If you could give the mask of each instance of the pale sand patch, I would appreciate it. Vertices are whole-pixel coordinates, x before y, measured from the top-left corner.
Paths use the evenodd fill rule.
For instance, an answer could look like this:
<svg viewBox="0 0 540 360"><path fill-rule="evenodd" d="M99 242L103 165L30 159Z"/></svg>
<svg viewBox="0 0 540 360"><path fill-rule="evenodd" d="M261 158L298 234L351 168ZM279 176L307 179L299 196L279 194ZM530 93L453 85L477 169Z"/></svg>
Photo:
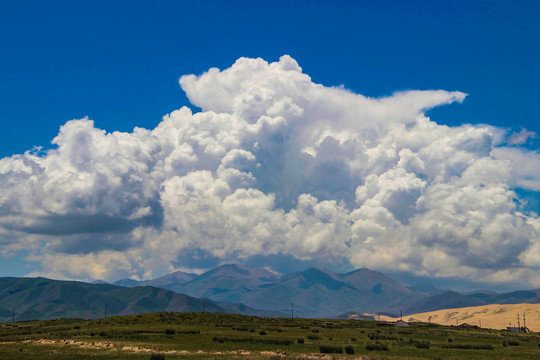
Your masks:
<svg viewBox="0 0 540 360"><path fill-rule="evenodd" d="M254 354L258 354L269 357L272 356L279 356L284 357L289 354L285 351L268 351L252 352L244 349L229 351L210 351L198 350L194 351L182 350L161 350L158 348L147 348L139 346L134 346L124 345L121 347L115 347L115 344L111 342L90 342L68 339L60 340L40 339L38 340L28 340L24 342L33 342L44 345L56 345L65 346L69 345L89 349L106 349L130 352L137 352L152 353L157 352L165 354L195 355L199 354L220 355L226 354L229 355L239 355L246 356ZM317 353L303 354L294 354L295 357L310 360L327 360L338 359L328 354ZM370 358L364 357L358 357L357 360L367 360Z"/></svg>
<svg viewBox="0 0 540 360"><path fill-rule="evenodd" d="M520 325L523 326L523 314L525 314L527 327L534 332L540 332L540 304L494 304L489 305L451 309L447 309L404 316L403 320L410 322L420 321L424 322L428 322L431 315L431 322L446 325L456 325L456 319L458 324L467 323L467 324L481 326L482 328L505 329L509 326L517 327L517 319L518 313L520 318ZM395 321L399 319L385 316L381 316L381 320L386 321Z"/></svg>

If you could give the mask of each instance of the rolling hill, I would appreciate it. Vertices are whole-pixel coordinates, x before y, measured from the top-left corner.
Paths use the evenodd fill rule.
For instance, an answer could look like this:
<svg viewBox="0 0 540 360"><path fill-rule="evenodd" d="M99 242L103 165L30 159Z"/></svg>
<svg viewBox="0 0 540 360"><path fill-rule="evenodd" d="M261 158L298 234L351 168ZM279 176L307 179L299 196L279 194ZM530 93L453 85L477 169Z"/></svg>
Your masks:
<svg viewBox="0 0 540 360"><path fill-rule="evenodd" d="M15 309L15 320L19 321L24 320L64 318L100 318L105 316L105 312L109 315L126 315L143 313L168 311L175 312L199 312L203 311L221 313L235 313L260 316L283 316L279 312L261 311L239 304L216 303L208 299L199 299L167 290L148 286L128 288L109 284L90 284L82 282L53 280L44 278L0 278L0 321L11 321L12 309Z"/></svg>

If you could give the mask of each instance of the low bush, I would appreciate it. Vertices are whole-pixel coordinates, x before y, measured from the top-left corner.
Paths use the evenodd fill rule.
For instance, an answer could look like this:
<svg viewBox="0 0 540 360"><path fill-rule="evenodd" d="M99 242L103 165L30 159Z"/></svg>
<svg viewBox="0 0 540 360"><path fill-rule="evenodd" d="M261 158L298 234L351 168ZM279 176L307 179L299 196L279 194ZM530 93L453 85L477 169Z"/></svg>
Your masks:
<svg viewBox="0 0 540 360"><path fill-rule="evenodd" d="M494 349L492 345L478 344L454 344L450 345L443 345L440 347L445 348L458 349L477 350L494 350Z"/></svg>
<svg viewBox="0 0 540 360"><path fill-rule="evenodd" d="M428 341L414 341L414 344L416 348L423 349L429 349L430 347L430 342Z"/></svg>
<svg viewBox="0 0 540 360"><path fill-rule="evenodd" d="M298 344L304 344L304 338L298 338L297 341Z"/></svg>
<svg viewBox="0 0 540 360"><path fill-rule="evenodd" d="M365 349L369 351L389 351L389 349L387 345L386 344L375 342L377 343L370 343L366 344Z"/></svg>
<svg viewBox="0 0 540 360"><path fill-rule="evenodd" d="M263 330L261 330L260 332L259 330L259 335L267 335L267 332Z"/></svg>
<svg viewBox="0 0 540 360"><path fill-rule="evenodd" d="M347 345L346 347L345 345L345 350L346 354L354 354L354 347L351 345Z"/></svg>
<svg viewBox="0 0 540 360"><path fill-rule="evenodd" d="M196 330L189 330L185 331L180 331L177 333L181 334L192 335L200 334L200 331Z"/></svg>
<svg viewBox="0 0 540 360"><path fill-rule="evenodd" d="M164 354L158 353L152 353L150 357L150 360L164 360L165 358Z"/></svg>
<svg viewBox="0 0 540 360"><path fill-rule="evenodd" d="M241 326L239 327L233 327L232 330L241 331L249 331L249 328L245 326Z"/></svg>
<svg viewBox="0 0 540 360"><path fill-rule="evenodd" d="M320 345L319 348L319 352L322 353L337 353L341 354L343 353L343 349L341 346L327 345Z"/></svg>
<svg viewBox="0 0 540 360"><path fill-rule="evenodd" d="M374 333L369 333L368 336L370 340L399 340L398 337L394 336L390 336L382 334L378 332Z"/></svg>
<svg viewBox="0 0 540 360"><path fill-rule="evenodd" d="M226 342L237 343L263 344L272 345L291 345L294 341L283 339L261 339L253 337L240 338L222 337L213 337L211 341L222 343Z"/></svg>
<svg viewBox="0 0 540 360"><path fill-rule="evenodd" d="M174 335L176 334L176 330L174 329L165 329L165 334L168 335Z"/></svg>
<svg viewBox="0 0 540 360"><path fill-rule="evenodd" d="M308 335L307 338L309 340L320 340L321 338L321 337L313 335Z"/></svg>

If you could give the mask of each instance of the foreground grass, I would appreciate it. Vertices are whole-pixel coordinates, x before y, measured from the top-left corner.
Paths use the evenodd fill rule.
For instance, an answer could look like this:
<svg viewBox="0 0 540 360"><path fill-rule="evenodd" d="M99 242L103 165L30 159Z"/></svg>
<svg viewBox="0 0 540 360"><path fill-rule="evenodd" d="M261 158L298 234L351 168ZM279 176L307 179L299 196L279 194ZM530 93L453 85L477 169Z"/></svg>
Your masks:
<svg viewBox="0 0 540 360"><path fill-rule="evenodd" d="M224 314L192 313L156 313L140 315L115 317L97 320L64 319L0 324L0 359L7 359L157 359L320 359L356 358L375 359L540 359L540 336L536 334L519 334L487 329L467 329L418 323L409 328L400 329L380 323L348 320L284 319L254 317Z"/></svg>

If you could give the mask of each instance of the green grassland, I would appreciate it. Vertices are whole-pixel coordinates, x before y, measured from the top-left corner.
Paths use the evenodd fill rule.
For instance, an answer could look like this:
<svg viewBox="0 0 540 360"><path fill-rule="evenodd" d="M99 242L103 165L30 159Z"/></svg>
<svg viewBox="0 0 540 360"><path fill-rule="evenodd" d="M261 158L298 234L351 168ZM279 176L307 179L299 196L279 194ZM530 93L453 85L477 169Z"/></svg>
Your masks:
<svg viewBox="0 0 540 360"><path fill-rule="evenodd" d="M265 318L226 314L194 313L154 313L145 315L119 316L98 320L64 319L0 324L0 359L199 359L352 359L356 358L373 359L540 359L540 334L520 334L504 331L441 326L432 324L419 323L407 328L397 328L373 321ZM333 353L322 355L320 351Z"/></svg>

